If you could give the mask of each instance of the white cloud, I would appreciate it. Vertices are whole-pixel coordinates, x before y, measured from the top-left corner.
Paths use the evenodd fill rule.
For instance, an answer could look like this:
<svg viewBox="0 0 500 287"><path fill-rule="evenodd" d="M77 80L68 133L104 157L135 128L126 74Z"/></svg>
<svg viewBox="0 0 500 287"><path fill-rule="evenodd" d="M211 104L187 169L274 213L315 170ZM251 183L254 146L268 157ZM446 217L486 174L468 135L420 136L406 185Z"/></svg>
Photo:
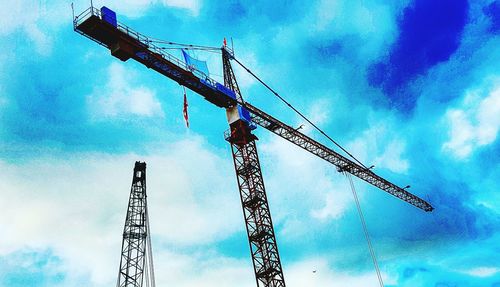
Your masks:
<svg viewBox="0 0 500 287"><path fill-rule="evenodd" d="M162 0L163 4L167 6L179 8L189 10L192 14L194 16L198 16L200 8L201 8L201 4L199 0Z"/></svg>
<svg viewBox="0 0 500 287"><path fill-rule="evenodd" d="M108 72L109 79L104 89L100 88L95 90L91 95L87 96L87 103L93 118L108 117L121 117L131 115L135 116L152 117L158 116L163 118L164 114L160 102L157 100L154 92L144 86L137 86L134 82L134 71L129 69L125 69L122 63L113 62L110 66Z"/></svg>
<svg viewBox="0 0 500 287"><path fill-rule="evenodd" d="M1 112L1 108L2 108L8 104L7 96L6 98L4 94L4 89L1 85L0 87L0 110Z"/></svg>
<svg viewBox="0 0 500 287"><path fill-rule="evenodd" d="M337 34L356 33L363 35L374 33L375 31L384 33L394 29L394 15L390 14L390 6L386 4L378 5L365 1L326 1L320 1L317 7L316 29L320 31L328 29L329 31Z"/></svg>
<svg viewBox="0 0 500 287"><path fill-rule="evenodd" d="M213 258L207 259L200 256L187 256L183 254L167 252L157 254L163 258L176 258L176 260L170 260L157 266L159 270L166 270L158 276L157 285L167 286L172 285L184 287L199 286L256 286L250 259L246 260L235 260L221 256L217 258ZM378 286L378 280L374 272L370 272L358 274L355 273L351 274L334 270L329 265L328 259L320 258L308 258L283 266L285 279L287 286L296 287L301 287L305 286L316 287L333 286L340 287L356 287L360 286L367 287L374 287ZM382 273L385 284L394 284L395 282L384 273Z"/></svg>
<svg viewBox="0 0 500 287"><path fill-rule="evenodd" d="M382 120L376 120L370 121L370 125L368 129L362 132L360 136L348 144L348 150L357 158L367 166L374 165L378 168L382 168L399 173L404 173L409 169L410 165L408 161L405 157L406 146L405 141L401 139L395 126L392 120L385 118Z"/></svg>
<svg viewBox="0 0 500 287"><path fill-rule="evenodd" d="M257 75L262 75L261 67L258 63L257 57L255 53L248 48L242 47L242 49L238 49L238 58L244 59L243 64L251 70ZM237 64L233 64L233 68L238 84L241 89L247 89L257 83L256 79L249 73ZM250 95L243 95L247 100Z"/></svg>
<svg viewBox="0 0 500 287"><path fill-rule="evenodd" d="M443 150L447 151L454 155L457 159L464 159L471 155L476 149L492 143L496 140L498 132L500 128L500 78L494 78L479 88L468 92L459 107L448 109L445 115L445 120L449 126L449 139L442 146Z"/></svg>
<svg viewBox="0 0 500 287"><path fill-rule="evenodd" d="M329 124L330 114L331 113L330 109L331 103L329 99L325 98L319 98L314 101L310 106L306 117L317 126L323 126ZM308 133L312 131L316 131L313 126L309 124L301 118L299 118L299 123L304 124L303 129L304 127L304 132Z"/></svg>
<svg viewBox="0 0 500 287"><path fill-rule="evenodd" d="M44 1L34 1L22 0L20 1L11 1L6 9L1 9L0 14L0 36L3 36L15 33L25 33L28 40L32 42L36 51L41 55L45 56L50 54L52 50L52 43L54 40L51 35L55 32L60 25L64 24L71 23L71 12L68 2L58 1L52 2L48 4ZM24 38L24 35L16 35L20 38Z"/></svg>
<svg viewBox="0 0 500 287"><path fill-rule="evenodd" d="M212 252L193 254L186 254L178 252L166 251L161 251L155 253L156 280L157 286L173 286L186 287L203 286L212 287L219 286L242 286L246 287L255 286L255 281L250 258L245 258L245 260L239 260L231 258Z"/></svg>
<svg viewBox="0 0 500 287"><path fill-rule="evenodd" d="M36 51L41 55L46 56L51 54L54 40L54 36L61 27L71 25L71 1L49 1L45 0L39 1L20 0L9 2L8 7L0 10L0 37L10 34L24 32L29 40L33 43ZM166 7L181 9L189 12L194 17L198 16L202 5L201 0L121 0L101 1L95 0L93 5L98 8L105 5L123 15L131 17L137 17L142 16L144 12L158 3ZM74 1L75 13L77 15L90 6L90 1L84 0Z"/></svg>
<svg viewBox="0 0 500 287"><path fill-rule="evenodd" d="M207 243L222 239L236 230L243 231L239 197L235 183L234 172L231 160L222 158L204 149L199 141L182 141L170 146L170 149L176 151L173 155L163 158L162 162L153 161L162 173L150 178L150 182L156 186L163 187L157 189L157 199L163 206L161 212L150 211L155 218L171 218L176 220L166 224L159 225L156 230L164 236L166 240L180 244L194 244Z"/></svg>
<svg viewBox="0 0 500 287"><path fill-rule="evenodd" d="M1 217L0 224L4 230L0 243L0 255L6 255L21 250L29 249L42 250L53 249L54 255L61 258L72 271L80 270L91 273L92 281L102 281L108 271L115 273L115 268L110 268L108 259L115 257L113 251L119 243L119 238L115 233L120 234L120 219L116 215L117 203L125 204L126 200L119 198L119 187L126 191L126 186L118 181L112 183L121 167L108 164L104 158L95 167L84 163L85 159L75 162L55 161L51 159L39 160L19 165L0 163L6 177L0 184L2 199L0 206L9 217ZM94 266L95 270L89 270L87 266Z"/></svg>
<svg viewBox="0 0 500 287"><path fill-rule="evenodd" d="M319 2L315 10L315 14L313 18L314 28L315 32L327 32L330 37L340 37L350 35L356 35L363 39L364 43L362 47L358 47L361 57L372 59L378 56L380 52L383 53L384 49L393 42L397 35L397 24L396 22L399 10L405 6L407 1L401 1L397 4L377 3L377 1L344 1L346 0L334 1L324 0Z"/></svg>
<svg viewBox="0 0 500 287"><path fill-rule="evenodd" d="M408 160L404 159L404 155L406 148L405 142L400 140L394 139L386 145L385 150L381 155L376 157L373 162L374 165L386 168L392 171L397 172L403 173L407 171L409 167L409 163Z"/></svg>
<svg viewBox="0 0 500 287"><path fill-rule="evenodd" d="M205 148L204 143L197 139L189 139L151 151L153 155L139 156L134 154L115 156L100 154L85 154L73 155L68 158L54 158L45 156L17 164L0 161L2 180L0 184L0 206L3 215L0 219L3 234L0 238L0 256L8 256L14 252L26 250L51 250L52 255L61 259L64 271L75 276L89 278L93 286L109 286L115 278L119 257L122 231L130 187L132 170L135 160L145 160L148 165L148 197L153 241L176 246L208 246L216 240L222 240L237 231L244 235L239 198L234 183L233 169L231 161L214 154ZM159 253L166 251L160 245L152 247ZM237 269L229 272L239 272L237 266L233 267L228 263L226 267ZM175 255L164 260L178 260ZM205 275L215 277L215 271ZM208 253L206 261L213 257Z"/></svg>
<svg viewBox="0 0 500 287"><path fill-rule="evenodd" d="M500 268L490 267L479 267L466 271L467 275L468 274L479 277L488 277L496 274L500 272Z"/></svg>
<svg viewBox="0 0 500 287"><path fill-rule="evenodd" d="M350 274L346 272L341 272L331 269L327 260L323 258L311 258L296 263L291 266L290 267L285 274L285 279L287 283L287 286L294 287L304 286L317 287L331 286L340 287L356 287L360 286L367 287L375 287L379 286L378 280L376 276L375 272L356 274ZM382 273L382 278L386 284L392 284L386 274Z"/></svg>
<svg viewBox="0 0 500 287"><path fill-rule="evenodd" d="M38 25L29 24L25 26L25 30L29 38L31 38L35 43L36 49L40 54L44 55L48 55L51 53L52 47L52 43L53 39L48 35L40 30L37 26Z"/></svg>
<svg viewBox="0 0 500 287"><path fill-rule="evenodd" d="M349 194L346 189L344 193L334 193L330 192L325 195L325 204L322 208L315 210L311 210L311 216L318 219L323 220L336 219L343 214L348 204L352 202L350 198Z"/></svg>
<svg viewBox="0 0 500 287"><path fill-rule="evenodd" d="M0 162L4 180L0 181L0 207L6 216L0 217L2 232L0 239L0 255L8 258L15 252L29 250L44 253L46 249L59 260L52 269L67 275L60 286L108 286L116 280L122 231L134 160L147 161L148 199L153 240L153 248L158 285L195 286L255 286L250 256L238 260L218 253L210 245L222 241L237 232L246 240L239 199L231 161L208 150L202 140L190 138L151 150L144 157L135 154L113 155L89 153L73 155L68 158L54 158L46 156L20 163ZM272 212L279 211L282 221L290 223L279 236L286 234L288 240L298 235L297 230L310 231L308 213L323 204L325 195L342 203L338 206L324 206L324 219L331 218L343 212L345 207L338 196L351 196L345 188L339 193L323 169L327 167L306 152L298 153L286 149L280 154L272 156L280 159L277 168L285 177L274 176L267 179L281 187L268 193L275 203L284 200L290 204L271 205ZM290 286L363 286L376 286L375 274L349 274L330 270L326 258L295 262L285 267L285 277ZM297 224L283 217L290 213L291 205L298 211ZM305 187L297 187L296 182L305 181ZM289 165L284 165L286 159L281 157L288 157ZM300 218L305 213L307 218ZM309 207L300 211L303 206Z"/></svg>

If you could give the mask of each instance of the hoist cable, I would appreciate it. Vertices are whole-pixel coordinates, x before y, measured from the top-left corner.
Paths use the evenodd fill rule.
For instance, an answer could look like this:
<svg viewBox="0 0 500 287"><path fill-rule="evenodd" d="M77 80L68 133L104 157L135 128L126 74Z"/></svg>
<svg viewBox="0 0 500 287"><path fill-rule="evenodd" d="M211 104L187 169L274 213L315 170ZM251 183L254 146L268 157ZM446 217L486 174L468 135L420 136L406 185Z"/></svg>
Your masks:
<svg viewBox="0 0 500 287"><path fill-rule="evenodd" d="M150 227L148 209L146 204L145 211L146 215L147 235L147 243L146 241L147 247L148 259L146 263L149 267L150 272L151 287L155 287L155 278L154 271L153 256L151 240L151 231Z"/></svg>
<svg viewBox="0 0 500 287"><path fill-rule="evenodd" d="M359 217L362 224L364 234L374 266L375 267L380 287L384 287L384 285L381 274L380 270L375 254L374 250L368 231L362 210L360 204L358 196L354 186L351 174L344 172L349 181L352 193L355 200L356 205Z"/></svg>
<svg viewBox="0 0 500 287"><path fill-rule="evenodd" d="M144 260L146 261L143 269L143 281L145 281L145 285L146 287L150 287L149 280L149 273L147 261L147 257L145 257Z"/></svg>

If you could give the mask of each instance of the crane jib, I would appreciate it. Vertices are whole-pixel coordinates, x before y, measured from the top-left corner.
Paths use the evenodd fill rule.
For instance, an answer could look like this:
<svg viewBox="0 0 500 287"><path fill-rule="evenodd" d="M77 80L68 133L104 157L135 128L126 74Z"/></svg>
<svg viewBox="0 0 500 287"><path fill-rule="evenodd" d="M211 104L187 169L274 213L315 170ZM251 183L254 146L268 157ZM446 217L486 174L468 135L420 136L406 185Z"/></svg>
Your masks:
<svg viewBox="0 0 500 287"><path fill-rule="evenodd" d="M327 161L335 165L339 172L347 172L398 198L426 211L432 211L433 207L424 200L377 175L369 169L365 168L341 155L329 148L289 126L248 103L244 103L245 107L252 113L252 121L294 144Z"/></svg>
<svg viewBox="0 0 500 287"><path fill-rule="evenodd" d="M432 211L433 207L428 203L415 195L377 175L370 170L348 159L329 148L296 130L248 103L235 98L234 93L228 93L226 89L220 88L221 84L210 78L203 73L189 68L184 62L165 52L160 48L152 44L149 38L119 23L114 24L114 19L107 16L103 18L100 10L91 7L75 17L73 22L75 31L104 46L110 50L113 56L125 61L131 58L160 73L199 94L207 100L219 107L226 108L239 104L250 112L252 121L281 137L319 157L335 165L340 172L347 172L396 197L426 211Z"/></svg>

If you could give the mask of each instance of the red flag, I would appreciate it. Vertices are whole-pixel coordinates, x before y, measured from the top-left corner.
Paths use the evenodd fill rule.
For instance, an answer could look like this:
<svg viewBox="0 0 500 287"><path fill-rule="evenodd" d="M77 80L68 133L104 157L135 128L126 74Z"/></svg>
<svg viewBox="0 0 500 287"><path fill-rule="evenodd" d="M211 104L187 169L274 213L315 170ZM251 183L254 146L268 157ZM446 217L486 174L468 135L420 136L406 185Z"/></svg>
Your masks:
<svg viewBox="0 0 500 287"><path fill-rule="evenodd" d="M227 42L225 37L223 41L224 46L227 46Z"/></svg>
<svg viewBox="0 0 500 287"><path fill-rule="evenodd" d="M184 120L185 118L187 128L189 128L189 124L188 111L188 105L186 91L184 86L183 85L184 93L184 99L183 112Z"/></svg>

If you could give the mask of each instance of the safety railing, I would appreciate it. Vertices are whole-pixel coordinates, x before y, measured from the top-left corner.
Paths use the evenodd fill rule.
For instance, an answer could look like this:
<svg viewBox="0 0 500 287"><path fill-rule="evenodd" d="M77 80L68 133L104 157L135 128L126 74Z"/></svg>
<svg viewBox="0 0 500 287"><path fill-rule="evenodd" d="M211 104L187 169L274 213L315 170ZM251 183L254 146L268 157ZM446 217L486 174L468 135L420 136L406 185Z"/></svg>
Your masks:
<svg viewBox="0 0 500 287"><path fill-rule="evenodd" d="M78 15L74 17L73 22L74 29L76 30L77 26L93 15L95 15L101 18L101 14L99 9L96 8L91 6L92 7L90 7L86 9Z"/></svg>

